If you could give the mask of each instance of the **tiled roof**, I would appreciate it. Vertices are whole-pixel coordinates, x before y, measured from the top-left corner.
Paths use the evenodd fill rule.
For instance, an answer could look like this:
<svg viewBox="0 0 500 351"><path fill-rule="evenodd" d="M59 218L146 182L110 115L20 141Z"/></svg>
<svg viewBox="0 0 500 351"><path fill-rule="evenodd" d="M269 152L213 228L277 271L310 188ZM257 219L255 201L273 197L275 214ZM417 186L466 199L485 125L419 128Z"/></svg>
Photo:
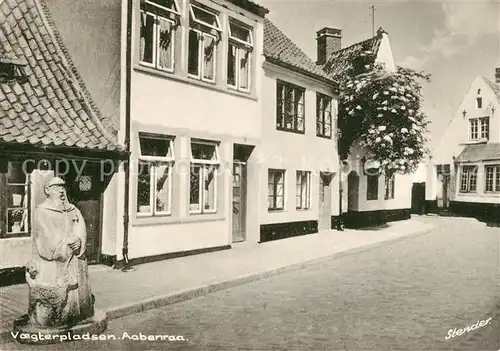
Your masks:
<svg viewBox="0 0 500 351"><path fill-rule="evenodd" d="M360 55L361 52L365 50L371 50L375 54L377 53L380 46L383 31L379 30L379 31L375 37L359 42L345 48L332 53L323 66L323 70L332 76L336 77L344 73L349 67L352 61L352 59Z"/></svg>
<svg viewBox="0 0 500 351"><path fill-rule="evenodd" d="M17 82L0 82L0 145L16 143L44 147L55 147L69 149L103 151L122 151L111 132L106 129L101 122L99 112L78 74L54 26L47 8L40 0L8 0L0 2L0 57L16 58L27 63L24 69L28 81L24 85Z"/></svg>
<svg viewBox="0 0 500 351"><path fill-rule="evenodd" d="M473 162L485 160L496 160L500 159L500 143L485 143L483 144L479 144L467 145L463 150L461 154L457 157L456 161L461 162Z"/></svg>
<svg viewBox="0 0 500 351"><path fill-rule="evenodd" d="M499 102L500 102L500 87L496 84L485 77L482 77L488 85L489 85L496 96Z"/></svg>
<svg viewBox="0 0 500 351"><path fill-rule="evenodd" d="M269 20L266 18L264 21L264 55L267 61L296 71L303 74L331 82L334 80L326 74L320 67L316 65L310 57L309 57L294 43L280 30Z"/></svg>

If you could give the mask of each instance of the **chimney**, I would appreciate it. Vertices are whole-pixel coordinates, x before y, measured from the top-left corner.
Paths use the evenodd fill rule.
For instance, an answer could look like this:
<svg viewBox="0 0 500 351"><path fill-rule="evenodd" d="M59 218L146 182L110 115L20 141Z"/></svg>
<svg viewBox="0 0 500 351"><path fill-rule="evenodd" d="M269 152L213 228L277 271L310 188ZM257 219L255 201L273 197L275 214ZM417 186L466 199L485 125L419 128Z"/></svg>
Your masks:
<svg viewBox="0 0 500 351"><path fill-rule="evenodd" d="M329 27L325 27L317 32L317 65L324 65L332 53L341 49L341 29L338 29Z"/></svg>
<svg viewBox="0 0 500 351"><path fill-rule="evenodd" d="M500 84L500 67L497 67L495 70L495 82L496 84Z"/></svg>

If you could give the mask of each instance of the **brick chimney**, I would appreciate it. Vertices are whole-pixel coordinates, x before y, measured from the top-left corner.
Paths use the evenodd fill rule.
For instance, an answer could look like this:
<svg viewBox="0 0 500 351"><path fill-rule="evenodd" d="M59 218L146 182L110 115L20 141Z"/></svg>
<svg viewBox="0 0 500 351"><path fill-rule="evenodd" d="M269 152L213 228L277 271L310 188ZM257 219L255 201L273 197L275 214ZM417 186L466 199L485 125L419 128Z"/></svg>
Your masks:
<svg viewBox="0 0 500 351"><path fill-rule="evenodd" d="M500 84L500 67L497 67L495 70L495 82L496 84Z"/></svg>
<svg viewBox="0 0 500 351"><path fill-rule="evenodd" d="M341 29L338 29L329 27L325 27L317 32L317 65L324 65L329 57L332 53L341 49Z"/></svg>

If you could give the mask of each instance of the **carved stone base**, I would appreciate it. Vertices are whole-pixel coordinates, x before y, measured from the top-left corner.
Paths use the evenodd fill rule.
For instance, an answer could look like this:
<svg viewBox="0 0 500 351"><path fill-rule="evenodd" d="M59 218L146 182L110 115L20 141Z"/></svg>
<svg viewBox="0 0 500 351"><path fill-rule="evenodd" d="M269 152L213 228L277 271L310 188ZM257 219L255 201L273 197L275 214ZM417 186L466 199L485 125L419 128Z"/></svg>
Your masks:
<svg viewBox="0 0 500 351"><path fill-rule="evenodd" d="M52 344L76 340L91 340L93 335L98 336L107 329L107 317L105 312L101 310L94 310L94 316L83 321L71 327L49 328L40 328L29 323L28 315L25 315L15 320L13 326L12 338L18 342L24 344L35 344L39 345L48 344Z"/></svg>

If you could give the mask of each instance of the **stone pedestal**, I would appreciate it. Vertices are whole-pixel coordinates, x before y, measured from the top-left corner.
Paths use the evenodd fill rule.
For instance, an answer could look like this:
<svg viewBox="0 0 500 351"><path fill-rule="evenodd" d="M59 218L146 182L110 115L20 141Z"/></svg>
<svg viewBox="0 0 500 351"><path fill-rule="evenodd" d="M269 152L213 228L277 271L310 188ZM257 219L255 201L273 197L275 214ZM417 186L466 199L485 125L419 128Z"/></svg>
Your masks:
<svg viewBox="0 0 500 351"><path fill-rule="evenodd" d="M107 327L107 317L104 311L95 309L94 316L82 321L75 325L70 327L66 326L59 328L41 328L30 324L28 315L22 316L14 321L12 337L18 342L24 344L35 344L37 345L52 344L76 340L91 340L92 336L101 334Z"/></svg>

